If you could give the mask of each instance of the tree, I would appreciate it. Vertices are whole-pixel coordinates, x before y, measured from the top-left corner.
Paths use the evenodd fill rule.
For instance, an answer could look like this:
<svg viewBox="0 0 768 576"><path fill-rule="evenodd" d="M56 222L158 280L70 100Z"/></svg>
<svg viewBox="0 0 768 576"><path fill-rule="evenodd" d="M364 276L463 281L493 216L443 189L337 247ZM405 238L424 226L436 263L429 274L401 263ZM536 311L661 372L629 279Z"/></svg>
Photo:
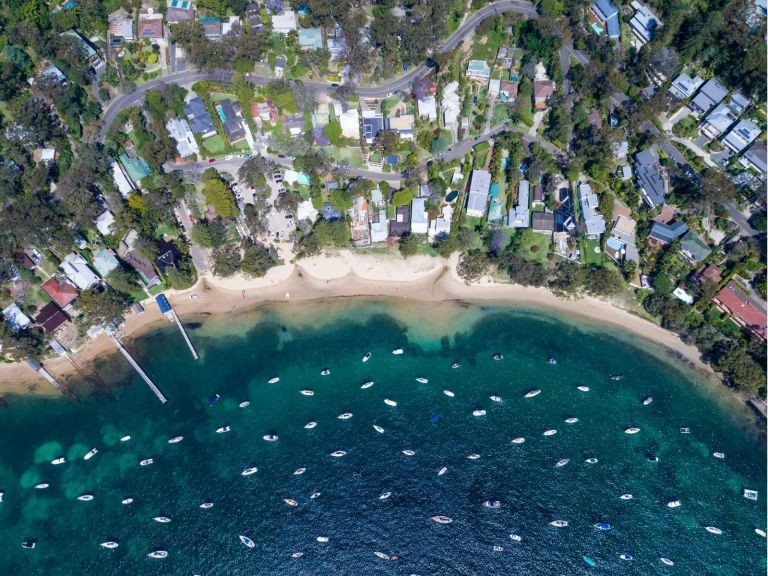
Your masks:
<svg viewBox="0 0 768 576"><path fill-rule="evenodd" d="M120 266L112 271L107 275L106 280L113 289L123 294L130 295L136 292L139 288L139 278L137 273L133 270Z"/></svg>
<svg viewBox="0 0 768 576"><path fill-rule="evenodd" d="M274 162L260 155L247 159L241 166L238 171L238 175L239 179L244 181L249 185L256 185L262 177L266 177L272 174L277 167Z"/></svg>
<svg viewBox="0 0 768 576"><path fill-rule="evenodd" d="M385 155L393 154L397 152L400 140L399 133L395 130L384 130L379 132L375 144L378 149Z"/></svg>
<svg viewBox="0 0 768 576"><path fill-rule="evenodd" d="M724 373L730 382L739 389L751 394L756 394L765 388L765 372L744 349L732 342L730 344L723 346L724 350L717 353L714 365L715 369Z"/></svg>
<svg viewBox="0 0 768 576"><path fill-rule="evenodd" d="M732 201L735 197L735 186L728 176L723 172L714 168L709 168L702 173L701 181L701 185L692 189L692 196L687 198L689 206L699 214L710 215L716 203L726 203Z"/></svg>
<svg viewBox="0 0 768 576"><path fill-rule="evenodd" d="M456 270L458 275L468 284L477 281L488 272L491 262L487 254L483 251L479 249L471 249L460 256Z"/></svg>
<svg viewBox="0 0 768 576"><path fill-rule="evenodd" d="M549 280L549 286L553 291L573 294L577 292L583 287L585 279L584 269L579 265L570 261L562 260L557 263L554 276Z"/></svg>
<svg viewBox="0 0 768 576"><path fill-rule="evenodd" d="M395 207L405 206L409 204L413 197L413 192L408 188L404 188L394 192L391 204Z"/></svg>
<svg viewBox="0 0 768 576"><path fill-rule="evenodd" d="M653 279L653 285L654 289L657 293L661 295L665 295L670 294L674 290L675 286L675 282L673 278L668 274L664 272L659 272Z"/></svg>
<svg viewBox="0 0 768 576"><path fill-rule="evenodd" d="M263 277L271 267L277 265L274 248L268 248L260 243L250 243L245 244L241 264L241 270L246 276Z"/></svg>
<svg viewBox="0 0 768 576"><path fill-rule="evenodd" d="M213 271L216 276L225 277L229 277L233 275L239 270L241 263L241 259L240 246L233 244L229 244L215 249L212 253L212 257L214 262Z"/></svg>
<svg viewBox="0 0 768 576"><path fill-rule="evenodd" d="M338 120L332 120L325 126L324 131L330 142L332 146L337 147L341 147L343 142L342 141L342 129Z"/></svg>
<svg viewBox="0 0 768 576"><path fill-rule="evenodd" d="M498 263L498 267L505 270L511 279L516 283L528 286L542 286L546 284L547 280L547 273L545 268L537 262L529 261L525 259L519 254L514 251L514 247L510 246L501 255Z"/></svg>
<svg viewBox="0 0 768 576"><path fill-rule="evenodd" d="M211 205L218 216L225 218L234 218L240 214L238 210L234 195L229 187L224 181L217 179L213 179L206 182L203 192L207 203Z"/></svg>
<svg viewBox="0 0 768 576"><path fill-rule="evenodd" d="M588 292L594 295L601 296L613 296L624 290L624 284L620 274L607 268L599 267L594 267L586 274L586 280L585 287Z"/></svg>
<svg viewBox="0 0 768 576"><path fill-rule="evenodd" d="M417 253L419 245L421 244L421 238L417 235L407 232L400 238L398 246L401 255L406 258Z"/></svg>
<svg viewBox="0 0 768 576"><path fill-rule="evenodd" d="M77 306L80 311L87 315L89 321L94 325L112 322L119 324L122 320L123 315L130 302L129 298L125 295L115 290L108 290L100 291L92 289L81 292L77 302Z"/></svg>
<svg viewBox="0 0 768 576"><path fill-rule="evenodd" d="M217 248L227 243L229 236L229 231L225 222L220 218L216 218L211 220L204 219L194 224L191 233L191 240L201 246L208 248Z"/></svg>

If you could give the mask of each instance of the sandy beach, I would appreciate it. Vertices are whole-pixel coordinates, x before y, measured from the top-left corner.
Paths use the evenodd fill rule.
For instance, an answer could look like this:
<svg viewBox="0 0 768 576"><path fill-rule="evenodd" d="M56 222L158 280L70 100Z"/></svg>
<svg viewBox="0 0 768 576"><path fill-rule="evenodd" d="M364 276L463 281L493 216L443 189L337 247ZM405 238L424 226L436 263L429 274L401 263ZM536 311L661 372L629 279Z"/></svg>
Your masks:
<svg viewBox="0 0 768 576"><path fill-rule="evenodd" d="M342 250L270 269L265 277L257 279L236 276L224 279L205 275L189 290L165 292L181 320L198 315L238 314L271 302L303 302L333 298L378 297L428 302L446 302L455 301L520 305L542 308L592 323L620 329L661 346L703 374L714 375L710 367L701 361L698 350L681 342L676 335L607 301L590 298L571 300L560 299L547 289L499 283L487 278L468 286L455 274L457 255L450 260L427 256L416 256L406 259L388 254L374 255ZM0 394L34 393L49 396L59 395L58 391L24 363L0 364ZM80 370L84 374L96 358L115 349L103 333L70 358L53 357L44 362L44 367L62 382ZM145 313L129 315L122 329L125 338L135 337L148 328L168 321L160 312L153 299L143 302Z"/></svg>

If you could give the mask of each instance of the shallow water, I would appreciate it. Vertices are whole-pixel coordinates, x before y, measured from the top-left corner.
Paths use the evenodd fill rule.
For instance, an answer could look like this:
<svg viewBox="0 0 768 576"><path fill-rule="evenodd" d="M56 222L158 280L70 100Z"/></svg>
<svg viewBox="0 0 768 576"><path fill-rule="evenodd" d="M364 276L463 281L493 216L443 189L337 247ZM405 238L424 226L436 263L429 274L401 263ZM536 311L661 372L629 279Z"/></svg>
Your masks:
<svg viewBox="0 0 768 576"><path fill-rule="evenodd" d="M268 308L256 314L206 320L189 332L202 356L194 363L174 327L162 328L127 345L170 399L162 406L142 381L133 376L110 396L73 403L28 398L0 413L0 490L6 491L1 510L0 566L3 574L104 574L498 574L764 574L766 541L754 533L755 526L765 528L765 439L745 409L718 389L670 365L622 334L513 308L375 304L359 300ZM102 365L103 375L121 374L122 358L113 358ZM152 560L145 555L156 547L170 551L167 560ZM761 491L757 503L741 497L744 486ZM454 523L442 526L429 519L436 514L451 516ZM19 548L25 538L37 538L36 550ZM115 551L98 547L109 538L121 543ZM238 533L254 539L254 550L240 544ZM260 468L252 477L239 475L246 465ZM566 529L548 526L556 518L570 521ZM485 500L500 500L498 511L482 507ZM96 495L91 503L76 500L84 491ZM81 458L93 446L100 452L88 462ZM531 387L543 390L536 398L522 398ZM724 530L720 537L704 531L709 524ZM48 463L61 454L69 461L59 467ZM156 464L139 468L138 460L152 456ZM609 532L593 529L595 522L611 523ZM374 551L397 556L397 561L381 560ZM212 408L207 400L216 391L222 399ZM671 498L683 504L673 511L664 505ZM661 565L660 556L675 560L673 569ZM216 427L230 424L230 434L215 434ZM153 522L159 514L173 518L170 524ZM639 435L624 434L628 425L641 428ZM280 436L276 443L261 439L268 432ZM170 446L167 439L182 434L184 441ZM348 452L342 459L328 456L337 449ZM208 511L198 508L207 499L216 505ZM583 554L595 559L595 569L583 562ZM712 458L711 451L725 452L725 461ZM360 362L366 350L374 353L369 363ZM50 482L48 490L33 489L38 482ZM478 407L488 411L485 417L471 416ZM563 468L553 466L560 458L571 458ZM285 505L284 497L298 500L296 508ZM314 397L299 395L303 388L314 389ZM633 562L619 560L621 553L633 554ZM354 413L349 421L336 418L342 412ZM365 391L359 386L370 379L376 384ZM655 399L648 407L640 401L649 394ZM575 425L562 422L571 415L580 419ZM389 352L399 346L406 350L401 357ZM522 535L522 542L511 542L509 533ZM610 374L624 374L624 381L611 381ZM276 374L280 383L266 384Z"/></svg>

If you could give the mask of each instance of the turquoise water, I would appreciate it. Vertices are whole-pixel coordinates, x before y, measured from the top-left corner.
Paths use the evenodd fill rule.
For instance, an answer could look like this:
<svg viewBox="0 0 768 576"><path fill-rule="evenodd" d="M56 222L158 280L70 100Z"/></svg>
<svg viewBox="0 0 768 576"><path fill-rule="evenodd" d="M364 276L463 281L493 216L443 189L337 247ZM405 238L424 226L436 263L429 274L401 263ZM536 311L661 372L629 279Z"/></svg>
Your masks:
<svg viewBox="0 0 768 576"><path fill-rule="evenodd" d="M391 305L343 301L269 308L250 315L187 322L202 359L194 363L175 327L164 327L127 344L170 399L162 406L139 379L126 374L122 357L102 362L96 387L80 388L80 402L10 398L10 407L0 413L0 487L6 494L0 509L0 566L3 574L201 574L613 574L765 574L765 542L753 530L765 526L765 437L738 402L639 347L624 335L523 310L436 305ZM744 486L761 491L757 503L741 497ZM169 551L167 559L150 559L145 555L156 548ZM253 550L240 544L239 533L254 539ZM448 515L454 522L442 526L429 518ZM246 466L258 466L258 472L245 478L239 474ZM35 550L22 550L21 541L36 538ZM106 539L120 542L114 551L99 547ZM93 446L100 452L88 462L81 457ZM543 390L537 397L522 398L531 387ZM60 455L69 460L59 467L48 463ZM76 500L83 492L95 495L91 503ZM721 527L723 535L709 534L703 526ZM155 464L140 468L139 459L154 457ZM611 531L596 531L596 522L610 523ZM207 404L213 392L222 395L215 407ZM568 528L549 526L556 519L568 520ZM164 525L151 519L162 514L173 521ZM629 425L642 429L636 436L623 433ZM499 500L498 510L483 507L487 500ZM661 556L674 560L674 568L660 564ZM664 505L673 498L683 503L678 509ZM183 442L169 445L167 439L183 434ZM711 457L712 450L726 453L724 461ZM204 500L215 503L209 511L198 508ZM231 425L229 434L214 433L222 425ZM398 557L396 561L380 559L374 552ZM280 436L275 443L261 439L270 433ZM328 456L335 450L347 451L341 459ZM46 491L32 488L40 482L51 483ZM571 462L558 469L554 463L565 457ZM301 396L300 389L313 389L314 396ZM633 555L631 563L618 559L624 553Z"/></svg>

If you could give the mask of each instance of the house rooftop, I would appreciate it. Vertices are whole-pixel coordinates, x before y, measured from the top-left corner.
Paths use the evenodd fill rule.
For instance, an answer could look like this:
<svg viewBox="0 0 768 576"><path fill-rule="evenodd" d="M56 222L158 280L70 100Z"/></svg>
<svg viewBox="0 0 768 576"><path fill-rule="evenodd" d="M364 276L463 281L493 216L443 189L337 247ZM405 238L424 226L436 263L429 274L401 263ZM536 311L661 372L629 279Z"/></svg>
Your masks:
<svg viewBox="0 0 768 576"><path fill-rule="evenodd" d="M554 214L549 212L534 212L532 215L532 228L534 231L551 232L554 230Z"/></svg>
<svg viewBox="0 0 768 576"><path fill-rule="evenodd" d="M77 298L79 293L76 287L67 280L61 280L51 277L40 286L59 306L63 308L67 306Z"/></svg>
<svg viewBox="0 0 768 576"><path fill-rule="evenodd" d="M54 302L49 302L39 310L34 319L36 324L37 324L45 331L51 333L58 329L63 324L68 320L67 316L64 313Z"/></svg>
<svg viewBox="0 0 768 576"><path fill-rule="evenodd" d="M654 221L653 223L648 238L661 243L667 244L680 237L688 231L688 227L684 222L680 221L669 224Z"/></svg>
<svg viewBox="0 0 768 576"><path fill-rule="evenodd" d="M673 81L668 91L681 100L685 100L692 96L695 92L705 81L697 75L692 78L687 73L682 73Z"/></svg>
<svg viewBox="0 0 768 576"><path fill-rule="evenodd" d="M691 102L691 109L695 112L701 114L706 114L727 95L728 91L717 79L712 78L703 86L695 98Z"/></svg>
<svg viewBox="0 0 768 576"><path fill-rule="evenodd" d="M731 315L738 322L763 338L766 336L766 316L765 311L761 310L745 292L732 281L731 281L717 294L716 299Z"/></svg>

